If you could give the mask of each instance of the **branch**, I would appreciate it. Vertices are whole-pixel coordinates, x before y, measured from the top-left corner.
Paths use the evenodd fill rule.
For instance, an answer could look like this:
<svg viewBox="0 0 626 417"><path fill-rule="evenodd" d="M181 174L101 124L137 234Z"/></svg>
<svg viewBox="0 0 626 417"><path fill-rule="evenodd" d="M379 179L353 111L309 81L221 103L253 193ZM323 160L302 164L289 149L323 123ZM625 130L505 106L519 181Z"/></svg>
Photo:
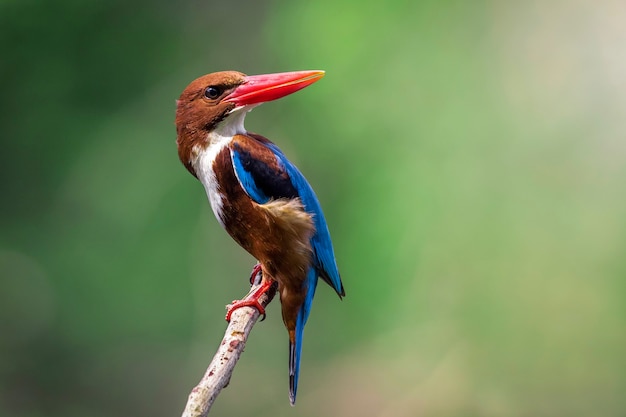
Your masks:
<svg viewBox="0 0 626 417"><path fill-rule="evenodd" d="M190 393L186 406L181 417L206 417L219 393L228 385L236 364L239 359L251 330L258 320L260 315L258 310L253 307L242 307L233 311L230 322L227 327L224 337L216 353L199 383ZM273 285L269 291L260 297L259 302L265 307L270 303L276 293L276 285ZM260 279L257 279L246 296L247 297L260 287Z"/></svg>

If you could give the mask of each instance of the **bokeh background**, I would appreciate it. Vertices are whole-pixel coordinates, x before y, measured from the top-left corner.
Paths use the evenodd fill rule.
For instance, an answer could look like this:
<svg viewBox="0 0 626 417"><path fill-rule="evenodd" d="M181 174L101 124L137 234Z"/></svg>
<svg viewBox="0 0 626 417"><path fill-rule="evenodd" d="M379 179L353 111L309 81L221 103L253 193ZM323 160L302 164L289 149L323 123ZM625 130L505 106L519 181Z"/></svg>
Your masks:
<svg viewBox="0 0 626 417"><path fill-rule="evenodd" d="M342 303L327 286L320 286L306 334L298 404L292 410L287 396L287 338L276 303L255 329L230 384L211 410L214 416L624 416L626 409L626 3L620 1L295 1L283 0L214 1L8 0L0 2L0 199L0 416L173 416L181 413L191 388L198 382L224 333L224 304L244 294L253 260L232 242L213 218L203 189L177 160L174 124L175 100L190 80L208 72L233 68L250 74L324 68L328 76L302 92L252 111L245 126L276 141L309 178L325 208L347 294Z"/></svg>

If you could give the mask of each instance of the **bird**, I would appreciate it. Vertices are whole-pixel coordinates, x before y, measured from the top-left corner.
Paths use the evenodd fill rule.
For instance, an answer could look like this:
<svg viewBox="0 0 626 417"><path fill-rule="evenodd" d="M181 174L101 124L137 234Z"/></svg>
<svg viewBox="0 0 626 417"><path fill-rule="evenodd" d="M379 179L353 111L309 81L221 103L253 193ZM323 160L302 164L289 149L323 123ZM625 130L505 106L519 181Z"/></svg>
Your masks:
<svg viewBox="0 0 626 417"><path fill-rule="evenodd" d="M259 262L252 273L260 271L262 285L255 293L230 305L227 315L227 321L234 309L244 306L254 306L263 316L266 312L257 299L277 282L281 305L282 317L289 338L289 397L291 405L295 405L299 377L304 327L308 319L319 278L331 286L341 299L346 295L340 276L328 227L318 199L311 186L299 170L274 143L261 135L249 132L244 128L244 120L248 112L262 103L282 98L310 85L322 78L326 72L319 70L307 70L248 76L238 71L224 71L207 74L192 81L183 91L177 101L175 119L178 155L185 168L203 184L213 212L218 221L232 238Z"/></svg>

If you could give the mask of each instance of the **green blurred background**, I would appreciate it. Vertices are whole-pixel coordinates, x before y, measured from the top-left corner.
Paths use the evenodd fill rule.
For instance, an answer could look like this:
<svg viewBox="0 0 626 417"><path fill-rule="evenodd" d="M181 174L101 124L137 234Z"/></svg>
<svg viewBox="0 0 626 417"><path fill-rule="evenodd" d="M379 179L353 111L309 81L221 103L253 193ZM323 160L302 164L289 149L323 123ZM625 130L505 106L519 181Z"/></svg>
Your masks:
<svg viewBox="0 0 626 417"><path fill-rule="evenodd" d="M328 287L321 285L307 330L298 405L292 410L287 395L287 339L276 302L254 331L229 387L218 397L212 416L624 416L626 410L626 5L619 1L575 2L421 1L255 0L222 2L7 0L0 2L0 171L0 416L173 416L181 413L191 388L198 382L224 333L224 304L244 294L253 260L230 240L212 216L203 188L177 161L174 123L175 99L191 79L209 72L233 68L250 74L324 68L328 76L303 92L260 108L249 114L246 127L274 139L310 179L325 210L348 297L341 303Z"/></svg>

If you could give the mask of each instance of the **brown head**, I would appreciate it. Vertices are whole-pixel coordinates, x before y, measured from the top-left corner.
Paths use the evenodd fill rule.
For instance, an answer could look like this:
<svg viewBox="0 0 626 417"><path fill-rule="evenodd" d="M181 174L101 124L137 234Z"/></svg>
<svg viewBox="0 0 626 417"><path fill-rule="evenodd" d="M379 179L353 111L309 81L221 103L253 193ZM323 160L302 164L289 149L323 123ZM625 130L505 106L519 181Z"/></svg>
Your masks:
<svg viewBox="0 0 626 417"><path fill-rule="evenodd" d="M261 103L277 99L299 90L317 81L324 75L324 71L302 71L250 76L234 71L225 71L205 75L191 82L182 93L177 103L176 120L178 153L182 163L195 176L192 161L196 152L210 145L210 133L215 130L227 126L226 118L234 114L246 115L245 113ZM236 133L243 133L243 117L235 118L239 122L235 129L225 133L232 135Z"/></svg>
<svg viewBox="0 0 626 417"><path fill-rule="evenodd" d="M235 71L225 71L204 75L191 82L182 93L177 101L176 120L178 154L182 164L195 176L191 162L196 145L207 145L208 135L236 106L236 104L222 99L243 83L246 75Z"/></svg>

